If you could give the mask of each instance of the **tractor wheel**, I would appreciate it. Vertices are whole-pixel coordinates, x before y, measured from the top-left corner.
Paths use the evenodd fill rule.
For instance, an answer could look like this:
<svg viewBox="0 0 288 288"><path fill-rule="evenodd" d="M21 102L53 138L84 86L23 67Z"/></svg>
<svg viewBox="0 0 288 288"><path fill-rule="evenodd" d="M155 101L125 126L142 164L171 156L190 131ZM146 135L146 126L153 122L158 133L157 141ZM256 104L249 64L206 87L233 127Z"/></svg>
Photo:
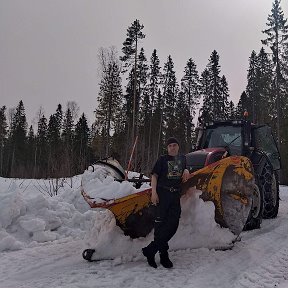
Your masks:
<svg viewBox="0 0 288 288"><path fill-rule="evenodd" d="M266 163L264 167L260 176L260 183L259 183L263 191L264 195L264 209L263 214L264 218L269 219L277 217L279 208L279 185L277 172L273 171L272 166L267 163Z"/></svg>
<svg viewBox="0 0 288 288"><path fill-rule="evenodd" d="M262 221L262 217L264 205L264 199L263 192L259 189L257 185L255 184L254 186L252 202L252 206L247 220L243 230L248 230L259 229Z"/></svg>

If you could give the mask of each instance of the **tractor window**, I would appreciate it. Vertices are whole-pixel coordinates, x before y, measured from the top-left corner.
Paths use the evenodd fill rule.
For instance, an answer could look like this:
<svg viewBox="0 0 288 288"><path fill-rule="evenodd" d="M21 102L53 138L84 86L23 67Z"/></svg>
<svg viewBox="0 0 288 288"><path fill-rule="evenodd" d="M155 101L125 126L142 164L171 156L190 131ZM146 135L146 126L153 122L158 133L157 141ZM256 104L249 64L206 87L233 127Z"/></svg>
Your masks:
<svg viewBox="0 0 288 288"><path fill-rule="evenodd" d="M224 147L228 147L232 155L241 155L242 149L242 144L241 127L233 126L220 126L222 127L209 128L206 130L206 134L204 138L203 148Z"/></svg>
<svg viewBox="0 0 288 288"><path fill-rule="evenodd" d="M254 136L255 148L260 150L264 152L270 160L273 167L276 170L280 169L281 164L280 163L280 155L275 141L272 134L271 127L266 125L254 129Z"/></svg>

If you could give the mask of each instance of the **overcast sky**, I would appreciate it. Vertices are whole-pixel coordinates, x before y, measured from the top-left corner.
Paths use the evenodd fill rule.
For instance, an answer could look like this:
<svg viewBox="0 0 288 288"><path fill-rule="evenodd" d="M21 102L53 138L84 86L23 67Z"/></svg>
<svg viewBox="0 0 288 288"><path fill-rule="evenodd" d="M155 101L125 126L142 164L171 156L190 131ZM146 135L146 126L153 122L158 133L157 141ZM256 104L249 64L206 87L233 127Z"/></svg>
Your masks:
<svg viewBox="0 0 288 288"><path fill-rule="evenodd" d="M136 18L144 25L146 37L141 43L145 50L146 56L149 60L154 47L158 52L162 67L170 53L174 62L178 80L183 76L182 72L187 61L190 57L195 61L200 75L207 63L214 48L220 55L221 74L226 75L232 100L236 104L242 91L245 90L248 65L248 60L253 49L258 53L261 47L261 39L266 38L261 31L266 28L267 17L271 12L273 0L44 0L0 0L0 106L15 107L22 98L30 124L40 106L44 108L46 117L55 112L58 103L62 103L65 111L67 101L76 101L80 107L80 111L87 115L91 123L93 119L93 111L97 104L97 95L99 83L97 54L100 47L116 46L120 55L127 29ZM286 19L288 15L288 2L282 0L282 7Z"/></svg>

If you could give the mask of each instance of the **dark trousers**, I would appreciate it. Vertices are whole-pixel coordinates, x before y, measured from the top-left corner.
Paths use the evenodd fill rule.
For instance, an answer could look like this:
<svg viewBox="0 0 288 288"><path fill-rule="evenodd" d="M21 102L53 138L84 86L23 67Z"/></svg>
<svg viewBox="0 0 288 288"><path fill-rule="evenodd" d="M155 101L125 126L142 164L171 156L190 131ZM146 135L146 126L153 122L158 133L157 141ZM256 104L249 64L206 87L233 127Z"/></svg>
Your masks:
<svg viewBox="0 0 288 288"><path fill-rule="evenodd" d="M156 207L156 214L154 228L154 240L147 247L152 254L156 254L158 251L161 253L169 250L168 241L173 237L177 230L179 225L179 219L181 214L180 197L180 193L174 192L170 192L169 190L157 188L157 193L159 198L159 202Z"/></svg>

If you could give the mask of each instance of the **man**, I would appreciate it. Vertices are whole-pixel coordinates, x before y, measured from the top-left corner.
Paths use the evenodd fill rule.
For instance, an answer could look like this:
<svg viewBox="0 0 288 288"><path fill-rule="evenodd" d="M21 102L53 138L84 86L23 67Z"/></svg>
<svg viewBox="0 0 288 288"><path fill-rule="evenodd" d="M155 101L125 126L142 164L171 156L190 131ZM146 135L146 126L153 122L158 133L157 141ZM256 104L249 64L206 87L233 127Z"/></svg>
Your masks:
<svg viewBox="0 0 288 288"><path fill-rule="evenodd" d="M186 168L186 159L184 155L179 155L179 143L173 136L167 140L167 154L159 157L152 171L151 185L152 189L151 201L156 207L156 215L154 227L154 240L146 247L142 249L143 255L147 258L148 264L154 268L158 268L155 259L155 255L159 250L160 258L160 263L166 268L172 268L173 264L169 258L168 249L169 249L168 242L174 235L178 228L181 211L180 202L182 180L185 181L188 179L189 172Z"/></svg>

